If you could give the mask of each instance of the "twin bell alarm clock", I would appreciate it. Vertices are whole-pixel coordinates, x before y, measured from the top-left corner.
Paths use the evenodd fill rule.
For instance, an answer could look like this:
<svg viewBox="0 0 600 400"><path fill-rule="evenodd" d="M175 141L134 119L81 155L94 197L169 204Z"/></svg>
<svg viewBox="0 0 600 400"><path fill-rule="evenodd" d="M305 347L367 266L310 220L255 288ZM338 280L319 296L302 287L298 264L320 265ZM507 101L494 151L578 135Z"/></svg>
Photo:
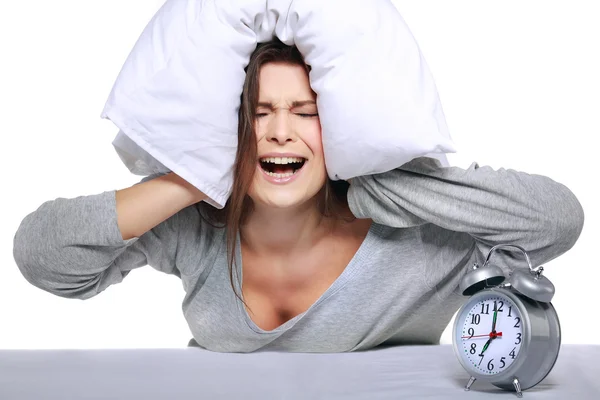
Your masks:
<svg viewBox="0 0 600 400"><path fill-rule="evenodd" d="M550 302L555 292L554 286L546 277L542 276L543 266L533 268L525 250L517 245L502 244L491 248L483 266L476 265L461 279L460 288L463 295L470 297L457 313L453 329L453 346L455 354L464 368L471 376L465 388L468 391L477 379L489 382L499 388L516 392L518 397L522 397L522 391L530 388L541 382L551 371L558 357L561 340L561 331L557 313ZM525 257L530 270L515 269L506 284L506 278L501 268L489 262L493 253L500 248L510 248L519 250Z"/></svg>

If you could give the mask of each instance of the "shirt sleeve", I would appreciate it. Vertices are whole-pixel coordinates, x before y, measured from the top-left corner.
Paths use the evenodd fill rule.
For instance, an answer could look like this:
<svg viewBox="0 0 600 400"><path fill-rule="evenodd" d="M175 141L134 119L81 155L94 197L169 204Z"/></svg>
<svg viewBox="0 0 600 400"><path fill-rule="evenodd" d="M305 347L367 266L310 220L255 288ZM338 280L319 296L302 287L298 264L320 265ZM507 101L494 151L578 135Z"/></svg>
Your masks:
<svg viewBox="0 0 600 400"><path fill-rule="evenodd" d="M18 228L13 241L13 254L17 265L24 277L33 285L58 296L69 298L87 299L101 292L109 286L120 282L133 269L147 265L166 273L180 276L176 261L180 212L174 215L139 237L123 240L117 221L116 204L116 191L107 191L102 193L69 199L61 198L45 202L36 210L25 217ZM141 182L155 177L151 176Z"/></svg>
<svg viewBox="0 0 600 400"><path fill-rule="evenodd" d="M446 230L458 232L473 241L473 248L479 251L478 260L482 261L492 247L499 244L512 244L521 246L526 250L534 267L548 262L572 248L579 237L584 225L584 212L575 195L565 186L547 177L510 170L500 169L496 171L489 167L481 167L475 162L466 170L456 167L442 167L439 160L424 157L415 159L399 168L385 173L353 178L348 193L348 200L351 211L357 218L372 218L375 222L393 227L404 228L433 224ZM524 258L518 251L498 249L494 254L508 270L524 263Z"/></svg>

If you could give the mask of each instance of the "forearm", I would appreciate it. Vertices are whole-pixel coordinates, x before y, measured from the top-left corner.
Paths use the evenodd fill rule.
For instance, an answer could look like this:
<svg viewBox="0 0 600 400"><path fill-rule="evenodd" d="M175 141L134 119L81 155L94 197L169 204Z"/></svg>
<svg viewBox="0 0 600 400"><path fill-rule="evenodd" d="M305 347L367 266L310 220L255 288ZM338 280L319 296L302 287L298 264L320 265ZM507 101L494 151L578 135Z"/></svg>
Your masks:
<svg viewBox="0 0 600 400"><path fill-rule="evenodd" d="M60 198L46 202L23 219L14 237L13 253L15 261L25 278L37 287L60 296L74 298L88 298L98 293L109 285L120 282L129 270L151 263L156 268L168 273L176 273L174 263L178 233L178 220L169 217L187 206L203 199L201 193L178 177L165 175L160 177L148 177L130 188L119 191L111 191L68 199Z"/></svg>
<svg viewBox="0 0 600 400"><path fill-rule="evenodd" d="M207 197L176 174L171 173L140 183L128 188L116 191L116 205L118 225L124 240L140 236L186 207L203 200Z"/></svg>
<svg viewBox="0 0 600 400"><path fill-rule="evenodd" d="M395 170L380 174L354 178L349 191L349 201L351 208L357 217L369 217L380 223L397 227L408 227L431 223L451 231L468 233L487 248L496 244L505 243L522 244L530 248L541 249L548 246L555 246L547 253L542 255L542 259L555 256L573 245L581 232L584 216L580 203L567 187L546 177L502 169L495 171L489 167L479 168L475 163L467 170L455 167L442 167L437 160L421 157Z"/></svg>
<svg viewBox="0 0 600 400"><path fill-rule="evenodd" d="M97 292L98 283L117 257L127 250L137 239L130 241L123 241L117 222L115 210L115 191L107 191L102 193L72 198L59 198L45 202L39 207L24 218L14 236L13 255L16 263L25 278L34 285L45 290L62 296L83 298ZM117 270L114 279L118 279L120 275Z"/></svg>

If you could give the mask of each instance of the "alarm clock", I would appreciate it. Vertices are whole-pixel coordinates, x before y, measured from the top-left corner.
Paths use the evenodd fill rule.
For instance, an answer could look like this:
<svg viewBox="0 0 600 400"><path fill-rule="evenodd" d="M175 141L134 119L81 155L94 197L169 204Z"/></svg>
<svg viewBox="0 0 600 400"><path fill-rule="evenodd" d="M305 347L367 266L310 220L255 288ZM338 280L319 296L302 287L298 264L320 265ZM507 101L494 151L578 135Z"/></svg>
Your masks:
<svg viewBox="0 0 600 400"><path fill-rule="evenodd" d="M555 292L554 286L546 277L542 276L543 266L533 268L527 253L522 247L510 244L501 244L491 248L483 266L476 264L460 281L460 289L463 295L470 297L457 313L453 328L453 346L455 354L463 367L471 376L465 388L467 392L477 379L489 382L495 386L505 390L516 392L518 397L522 397L522 392L540 383L551 371L558 357L561 340L561 330L557 313L550 302ZM529 270L516 269L512 271L507 282L503 271L500 267L489 262L493 253L500 248L512 248L520 251L525 257Z"/></svg>

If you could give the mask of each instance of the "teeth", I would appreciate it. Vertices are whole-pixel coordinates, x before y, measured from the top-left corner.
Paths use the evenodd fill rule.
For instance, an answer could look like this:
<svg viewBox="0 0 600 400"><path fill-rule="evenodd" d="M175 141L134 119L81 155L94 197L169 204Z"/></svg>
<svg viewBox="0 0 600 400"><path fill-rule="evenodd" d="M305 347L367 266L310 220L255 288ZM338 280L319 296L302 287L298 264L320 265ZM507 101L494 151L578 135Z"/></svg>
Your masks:
<svg viewBox="0 0 600 400"><path fill-rule="evenodd" d="M282 164L299 163L304 161L304 158L294 157L269 157L265 158L262 158L261 161L264 162L278 164Z"/></svg>
<svg viewBox="0 0 600 400"><path fill-rule="evenodd" d="M290 177L296 173L298 171L294 172L284 173L283 174L279 173L276 173L265 171L266 174L273 177L278 178L285 178Z"/></svg>

